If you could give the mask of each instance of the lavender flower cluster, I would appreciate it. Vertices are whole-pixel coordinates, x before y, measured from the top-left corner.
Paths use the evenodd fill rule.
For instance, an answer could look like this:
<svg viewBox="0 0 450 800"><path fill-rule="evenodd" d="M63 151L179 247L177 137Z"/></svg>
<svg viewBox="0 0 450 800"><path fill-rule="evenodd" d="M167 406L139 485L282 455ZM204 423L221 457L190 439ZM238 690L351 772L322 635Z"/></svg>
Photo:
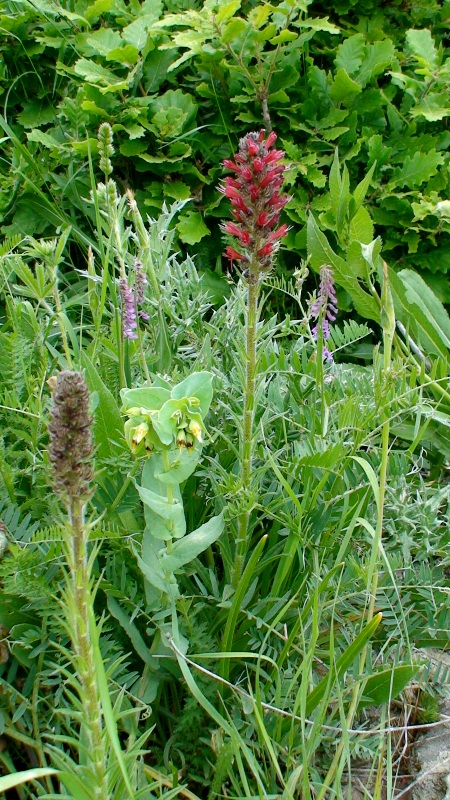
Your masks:
<svg viewBox="0 0 450 800"><path fill-rule="evenodd" d="M126 277L122 277L119 282L119 287L122 309L122 328L124 339L133 340L138 338L137 330L139 318L145 321L149 321L149 315L144 311L142 307L145 303L145 287L148 281L141 262L136 259L134 267L134 284L130 286Z"/></svg>
<svg viewBox="0 0 450 800"><path fill-rule="evenodd" d="M330 322L334 322L338 313L337 302L332 269L329 265L323 264L320 269L320 281L318 295L310 310L310 316L312 320L317 319L321 319L321 326L323 342L326 342L330 337ZM323 355L327 360L332 361L332 353L325 347L323 347ZM319 332L319 321L312 330L312 333L317 342Z"/></svg>

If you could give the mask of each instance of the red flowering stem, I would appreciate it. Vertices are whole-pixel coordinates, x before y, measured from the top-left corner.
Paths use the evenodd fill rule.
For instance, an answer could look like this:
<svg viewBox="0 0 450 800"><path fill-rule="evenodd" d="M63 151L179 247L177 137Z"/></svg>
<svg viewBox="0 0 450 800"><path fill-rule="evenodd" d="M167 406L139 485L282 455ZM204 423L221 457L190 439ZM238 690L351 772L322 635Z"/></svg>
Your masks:
<svg viewBox="0 0 450 800"><path fill-rule="evenodd" d="M251 488L253 452L253 429L255 398L257 341L258 306L260 281L256 280L248 282L246 330L246 354L247 358L244 394L244 402L241 467L242 471L242 484L245 494ZM247 509L240 514L238 521L238 534L236 542L235 559L231 582L236 589L241 578L248 546L250 514L250 510Z"/></svg>
<svg viewBox="0 0 450 800"><path fill-rule="evenodd" d="M234 160L226 159L223 166L234 174L225 178L220 190L228 198L234 219L223 224L222 229L234 242L228 245L225 252L227 258L241 269L248 288L246 315L246 372L244 392L243 424L241 442L241 479L245 506L238 519L238 532L235 549L235 561L231 577L232 585L237 588L241 578L250 539L250 497L252 485L253 438L255 387L257 375L257 329L259 302L259 289L262 276L270 271L281 241L288 231L287 224L279 225L280 213L290 198L282 192L284 166L281 162L285 152L273 148L277 138L274 132L259 131L250 133L239 141L239 150Z"/></svg>

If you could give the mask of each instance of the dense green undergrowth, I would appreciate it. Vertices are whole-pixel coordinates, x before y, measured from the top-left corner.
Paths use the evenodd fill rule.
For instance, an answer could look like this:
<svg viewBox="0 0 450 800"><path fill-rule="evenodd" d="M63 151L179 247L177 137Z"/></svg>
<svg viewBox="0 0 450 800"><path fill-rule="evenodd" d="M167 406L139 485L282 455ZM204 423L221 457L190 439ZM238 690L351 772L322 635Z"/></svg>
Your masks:
<svg viewBox="0 0 450 800"><path fill-rule="evenodd" d="M439 722L438 700L447 676L432 670L423 652L448 647L449 493L444 473L448 464L450 322L438 273L446 273L446 170L444 9L436 4L384 7L337 1L332 13L319 2L269 5L95 2L55 3L5 3L3 155L4 241L0 254L0 765L0 788L23 798L256 798L347 799L356 760L372 775L368 797L395 799L408 765L403 725ZM234 177L218 192L223 166L248 128L259 131L240 141L256 147L280 166L290 200L271 223L258 206L252 231L264 237L250 259L246 219L225 226L236 267L225 278L217 262L224 247L217 223L228 219ZM84 442L84 458L67 468L76 447L57 444L76 419L76 436L89 430L89 401L94 445ZM271 156L261 143L273 125L284 153ZM64 385L74 385L81 402L64 408ZM272 172L267 203L281 186ZM77 472L88 461L96 472Z"/></svg>
<svg viewBox="0 0 450 800"><path fill-rule="evenodd" d="M224 214L224 202L215 193L222 159L233 153L240 136L255 127L275 128L288 157L291 200L285 212L294 226L279 264L291 269L306 252L306 223L309 208L318 215L322 227L336 233L325 188L336 145L356 184L372 166L367 208L393 265L418 271L446 303L449 299L446 277L450 264L448 191L448 54L443 42L447 10L446 3L333 3L308 2L296 3L187 3L157 0L61 3L16 1L3 3L0 24L3 32L2 51L3 154L1 164L1 203L4 235L50 234L55 226L72 224L78 240L95 242L95 221L86 203L98 127L104 120L113 126L118 144L114 162L116 175L122 186L132 185L142 212L158 214L164 202L189 200L176 222L178 239L198 254L201 271L216 271L220 239L217 222ZM362 219L360 237L367 244L373 237Z"/></svg>

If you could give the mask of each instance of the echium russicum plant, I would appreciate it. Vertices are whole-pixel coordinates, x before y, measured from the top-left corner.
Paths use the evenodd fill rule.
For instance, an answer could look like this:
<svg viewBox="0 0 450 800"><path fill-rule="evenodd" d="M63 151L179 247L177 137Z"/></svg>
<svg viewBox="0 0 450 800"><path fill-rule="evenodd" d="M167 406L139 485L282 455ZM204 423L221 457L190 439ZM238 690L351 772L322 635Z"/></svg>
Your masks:
<svg viewBox="0 0 450 800"><path fill-rule="evenodd" d="M55 491L65 504L68 518L63 527L63 545L69 571L67 577L63 606L66 616L66 627L73 644L82 713L82 735L89 743L85 754L89 756L88 767L89 780L93 785L94 797L108 799L107 763L108 757L104 734L100 692L97 679L96 656L97 633L94 622L92 581L88 556L89 529L84 519L85 507L92 493L91 486L93 475L92 459L94 451L92 433L92 416L89 409L90 401L88 389L83 374L71 371L63 371L56 377L50 378L49 385L53 392L53 405L51 409L49 459L52 466Z"/></svg>
<svg viewBox="0 0 450 800"><path fill-rule="evenodd" d="M323 345L330 337L330 322L334 322L338 313L336 293L332 268L328 264L323 264L320 269L320 281L318 294L310 309L310 316L312 320L317 320L317 323L312 330L312 335L317 342L319 338L319 331L322 330L322 356L331 362L333 359L331 352Z"/></svg>
<svg viewBox="0 0 450 800"><path fill-rule="evenodd" d="M284 156L284 151L272 148L278 136L272 131L266 139L264 130L248 134L240 140L239 149L234 161L227 159L223 161L223 165L235 174L227 177L220 189L230 201L235 222L229 220L221 227L224 232L234 238L237 247L230 245L226 248L225 255L232 261L237 261L241 263L248 281L256 281L260 274L270 270L281 239L285 236L289 229L286 224L279 226L280 213L290 198L280 191L283 183L283 174L286 168L281 162Z"/></svg>
<svg viewBox="0 0 450 800"><path fill-rule="evenodd" d="M259 313L259 291L262 277L270 271L282 239L290 228L285 224L279 225L281 211L291 198L282 192L283 174L286 168L282 161L285 152L274 148L277 137L273 131L266 137L265 130L249 133L240 140L238 152L233 160L227 159L222 164L234 174L226 177L220 191L229 199L234 220L221 225L223 232L233 239L233 243L227 246L225 256L232 262L238 262L247 285L246 318L245 322L246 354L243 418L240 446L242 493L244 500L242 511L239 515L232 583L236 588L239 584L249 544L250 530L253 434L257 369L257 337ZM250 500L245 500L247 494Z"/></svg>

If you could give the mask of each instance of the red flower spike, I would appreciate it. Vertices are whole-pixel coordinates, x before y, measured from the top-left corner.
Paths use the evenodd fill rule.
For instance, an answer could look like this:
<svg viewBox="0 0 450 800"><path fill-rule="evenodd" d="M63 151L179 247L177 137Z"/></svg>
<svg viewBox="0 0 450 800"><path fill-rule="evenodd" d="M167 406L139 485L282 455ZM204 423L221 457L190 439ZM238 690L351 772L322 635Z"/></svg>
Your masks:
<svg viewBox="0 0 450 800"><path fill-rule="evenodd" d="M238 209L248 215L250 214L250 210L249 209L245 204L241 196L238 197L231 200L232 205L236 206Z"/></svg>
<svg viewBox="0 0 450 800"><path fill-rule="evenodd" d="M240 171L240 168L232 161L228 159L225 159L222 163L225 168L238 172Z"/></svg>
<svg viewBox="0 0 450 800"><path fill-rule="evenodd" d="M227 233L231 235L235 236L239 238L242 232L240 228L234 223L230 221L223 226L223 230Z"/></svg>
<svg viewBox="0 0 450 800"><path fill-rule="evenodd" d="M267 225L269 221L269 216L267 212L263 210L258 216L256 220L256 225L259 227L263 227Z"/></svg>
<svg viewBox="0 0 450 800"><path fill-rule="evenodd" d="M269 236L269 242L273 242L284 237L288 232L290 229L288 225L284 224L281 226L275 231L271 232Z"/></svg>
<svg viewBox="0 0 450 800"><path fill-rule="evenodd" d="M284 156L284 152L280 150L276 150L269 152L264 158L264 163L266 164L273 163L277 161ZM283 169L284 171L284 167L283 165Z"/></svg>
<svg viewBox="0 0 450 800"><path fill-rule="evenodd" d="M227 257L231 260L246 260L246 257L242 254L237 251L232 247L231 246L227 246L225 253L226 257Z"/></svg>
<svg viewBox="0 0 450 800"><path fill-rule="evenodd" d="M249 271L248 280L255 279L262 273L270 269L273 257L279 248L279 242L289 229L287 225L279 225L280 212L290 198L282 193L283 174L286 167L280 163L285 153L281 150L271 149L278 139L274 131L266 135L265 130L247 134L240 140L238 152L233 160L229 159L224 160L224 166L236 174L226 177L220 190L229 200L234 221L228 221L222 226L222 230L233 239L239 250L231 244L227 246L225 254L231 261L246 262Z"/></svg>
<svg viewBox="0 0 450 800"><path fill-rule="evenodd" d="M224 195L230 199L241 197L240 196L239 188L234 187L227 184L224 189Z"/></svg>
<svg viewBox="0 0 450 800"><path fill-rule="evenodd" d="M262 256L262 257L271 255L273 251L273 243L271 242L267 242L262 248L257 251L258 256Z"/></svg>

